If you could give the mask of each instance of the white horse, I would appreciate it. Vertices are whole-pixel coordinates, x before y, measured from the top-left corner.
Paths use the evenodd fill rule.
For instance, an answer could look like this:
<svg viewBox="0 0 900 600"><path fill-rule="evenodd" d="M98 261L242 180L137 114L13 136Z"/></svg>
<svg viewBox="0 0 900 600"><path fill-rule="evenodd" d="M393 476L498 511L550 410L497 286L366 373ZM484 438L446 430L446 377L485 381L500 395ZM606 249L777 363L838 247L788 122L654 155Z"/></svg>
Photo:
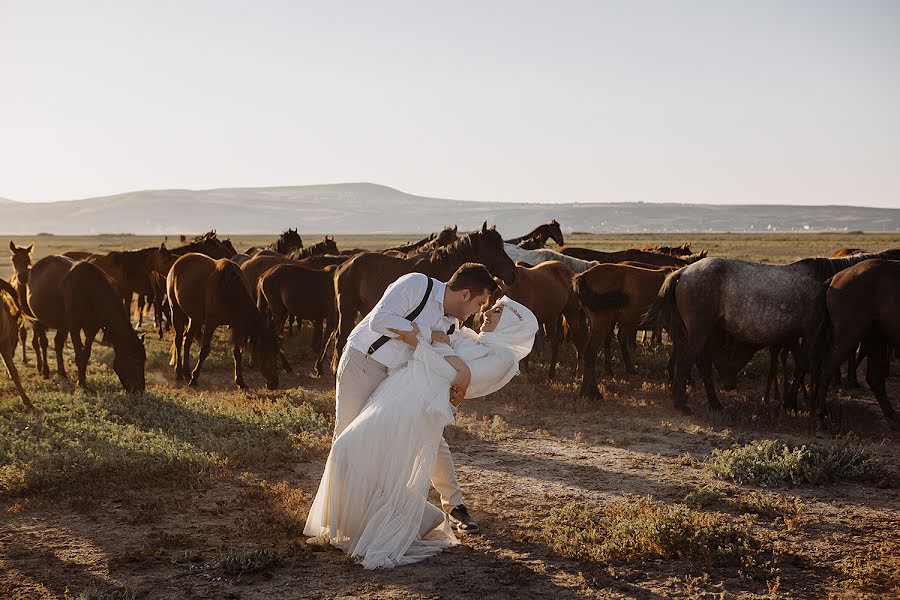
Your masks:
<svg viewBox="0 0 900 600"><path fill-rule="evenodd" d="M529 250L523 249L513 244L505 243L504 250L513 262L524 262L534 266L543 262L553 260L564 263L576 273L581 273L600 263L597 261L587 261L572 257L547 249Z"/></svg>

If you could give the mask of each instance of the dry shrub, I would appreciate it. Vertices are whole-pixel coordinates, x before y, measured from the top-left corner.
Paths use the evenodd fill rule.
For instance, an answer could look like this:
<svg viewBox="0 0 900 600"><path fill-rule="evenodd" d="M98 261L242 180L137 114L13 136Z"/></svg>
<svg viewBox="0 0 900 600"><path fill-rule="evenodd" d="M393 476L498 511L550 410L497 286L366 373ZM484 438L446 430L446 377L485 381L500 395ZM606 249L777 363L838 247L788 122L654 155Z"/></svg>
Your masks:
<svg viewBox="0 0 900 600"><path fill-rule="evenodd" d="M236 576L263 571L274 565L277 561L277 554L272 548L265 548L263 549L258 549L230 552L224 555L218 563L218 567L222 569L227 575Z"/></svg>
<svg viewBox="0 0 900 600"><path fill-rule="evenodd" d="M714 449L704 468L717 477L732 480L740 484L748 483L764 486L771 486L783 483L822 485L841 481L878 482L886 476L887 472L878 455L876 446L859 442L851 437L832 444L792 446L773 440L757 440L745 445L723 450Z"/></svg>
<svg viewBox="0 0 900 600"><path fill-rule="evenodd" d="M616 561L641 561L657 559L680 559L709 561L726 564L739 564L743 558L750 558L756 554L758 545L744 525L732 525L721 515L696 511L682 504L670 505L648 497L628 496L622 500L609 505L598 511L592 511L574 502L553 510L541 524L538 537L554 551L571 558L591 562Z"/></svg>

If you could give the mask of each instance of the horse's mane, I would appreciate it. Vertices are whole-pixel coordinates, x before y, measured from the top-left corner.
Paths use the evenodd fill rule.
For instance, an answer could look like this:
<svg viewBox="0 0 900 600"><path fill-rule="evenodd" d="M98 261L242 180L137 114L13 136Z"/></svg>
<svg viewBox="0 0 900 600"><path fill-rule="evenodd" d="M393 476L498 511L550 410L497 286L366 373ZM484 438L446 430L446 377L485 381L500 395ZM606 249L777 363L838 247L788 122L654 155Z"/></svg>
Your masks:
<svg viewBox="0 0 900 600"><path fill-rule="evenodd" d="M478 260L478 247L484 243L490 243L489 235L492 231L499 239L499 234L493 229L483 231L479 230L468 233L447 245L442 247L432 249L427 255L427 260L431 263L440 263L449 262L461 259L465 261L472 260ZM414 259L420 259L417 255ZM502 238L500 242L502 246Z"/></svg>
<svg viewBox="0 0 900 600"><path fill-rule="evenodd" d="M518 244L535 237L541 232L547 229L552 229L554 226L559 227L559 223L553 218L551 221L537 226L527 233L521 236L509 240L505 240L506 243Z"/></svg>
<svg viewBox="0 0 900 600"><path fill-rule="evenodd" d="M566 255L547 249L528 250L507 242L504 245L504 250L513 262L522 262L534 264L550 260L561 262L577 273L582 272L600 263L596 261L587 261Z"/></svg>
<svg viewBox="0 0 900 600"><path fill-rule="evenodd" d="M823 258L819 257L803 259L794 263L805 266L810 269L816 279L821 281L825 281L839 272L863 261L871 259L900 260L900 249L890 249L881 252L857 254L838 258Z"/></svg>

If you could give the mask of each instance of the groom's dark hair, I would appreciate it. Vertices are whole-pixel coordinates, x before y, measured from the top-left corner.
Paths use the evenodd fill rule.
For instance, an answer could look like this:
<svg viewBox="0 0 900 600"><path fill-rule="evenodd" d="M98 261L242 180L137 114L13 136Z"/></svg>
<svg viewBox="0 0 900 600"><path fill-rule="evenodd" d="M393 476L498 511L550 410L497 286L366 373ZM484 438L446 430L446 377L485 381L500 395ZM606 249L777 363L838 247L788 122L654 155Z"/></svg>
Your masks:
<svg viewBox="0 0 900 600"><path fill-rule="evenodd" d="M466 289L474 296L481 294L485 290L490 294L497 290L498 287L491 274L485 266L481 264L469 262L461 265L451 277L447 283L448 287L452 290L457 292Z"/></svg>

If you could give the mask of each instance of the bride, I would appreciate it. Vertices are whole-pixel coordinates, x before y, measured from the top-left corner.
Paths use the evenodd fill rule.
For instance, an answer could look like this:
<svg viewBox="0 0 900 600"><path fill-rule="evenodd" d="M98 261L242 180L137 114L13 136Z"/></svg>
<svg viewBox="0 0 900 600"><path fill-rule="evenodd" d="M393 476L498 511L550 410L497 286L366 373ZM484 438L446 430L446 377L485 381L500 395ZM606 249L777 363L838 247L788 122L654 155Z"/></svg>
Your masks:
<svg viewBox="0 0 900 600"><path fill-rule="evenodd" d="M303 534L320 537L357 559L366 569L387 568L418 562L458 542L442 511L426 501L433 463L445 426L453 420L454 411L450 402L450 386L470 380L466 397L480 397L502 388L518 371L518 362L530 352L539 323L527 307L503 296L485 314L480 335L463 328L450 345L429 342L413 324L418 343L408 364L395 370L379 385L355 420L335 439Z"/></svg>

